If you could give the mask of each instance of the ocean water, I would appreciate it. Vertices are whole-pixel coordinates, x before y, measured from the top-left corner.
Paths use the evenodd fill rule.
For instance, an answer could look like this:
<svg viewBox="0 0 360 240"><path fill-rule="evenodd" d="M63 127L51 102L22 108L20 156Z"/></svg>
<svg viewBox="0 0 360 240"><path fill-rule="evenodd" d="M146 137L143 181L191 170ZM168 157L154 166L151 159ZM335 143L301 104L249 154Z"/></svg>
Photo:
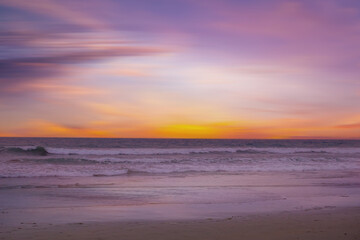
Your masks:
<svg viewBox="0 0 360 240"><path fill-rule="evenodd" d="M360 141L354 140L224 140L202 139L98 139L81 138L77 139L71 138L0 138L0 178L32 177L98 177L143 174L153 175L162 174L199 174L203 173L212 174L236 174L256 172L290 172L343 170L360 170ZM46 152L36 151L37 146L43 147Z"/></svg>
<svg viewBox="0 0 360 240"><path fill-rule="evenodd" d="M49 224L53 223L57 224L92 221L123 221L222 218L254 213L258 214L279 211L317 210L340 207L358 207L360 202L360 141L334 140L238 140L174 139L89 139L51 138L0 138L0 225L20 226L24 222Z"/></svg>

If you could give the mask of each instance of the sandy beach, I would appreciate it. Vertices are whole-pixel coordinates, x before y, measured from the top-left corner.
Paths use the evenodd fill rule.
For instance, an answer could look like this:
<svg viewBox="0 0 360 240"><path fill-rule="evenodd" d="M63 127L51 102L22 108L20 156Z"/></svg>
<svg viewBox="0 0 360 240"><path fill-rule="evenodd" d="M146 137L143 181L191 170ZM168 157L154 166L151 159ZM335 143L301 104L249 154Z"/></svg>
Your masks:
<svg viewBox="0 0 360 240"><path fill-rule="evenodd" d="M273 214L262 214L238 216L234 216L226 218L190 220L186 221L143 221L121 222L95 222L91 223L81 222L77 222L65 224L51 224L23 223L16 226L1 227L0 239L7 240L21 240L25 239L29 240L66 239L91 239L98 240L127 239L131 240L140 239L215 239L244 239L251 240L272 239L276 240L289 239L305 239L309 240L328 239L330 240L349 239L355 240L360 238L360 207L352 208L337 208L326 207L303 210L301 211L289 211Z"/></svg>
<svg viewBox="0 0 360 240"><path fill-rule="evenodd" d="M148 177L137 176L126 178L97 178L93 180L78 178L63 179L49 178L11 180L4 179L1 191L0 240L83 239L105 240L120 239L241 239L253 240L272 239L276 240L287 239L354 239L360 239L360 216L358 178L358 173L327 173L277 174L275 179L269 174L255 175L184 176L177 186L170 185L168 176ZM143 198L148 191L158 194L158 199L148 198L145 203L133 196L135 192ZM113 194L126 200L122 201L113 198ZM54 183L59 181L63 184L55 187ZM244 185L229 184L236 181ZM68 182L79 182L75 184L65 184ZM131 204L126 198L131 198ZM211 195L211 202L207 199Z"/></svg>

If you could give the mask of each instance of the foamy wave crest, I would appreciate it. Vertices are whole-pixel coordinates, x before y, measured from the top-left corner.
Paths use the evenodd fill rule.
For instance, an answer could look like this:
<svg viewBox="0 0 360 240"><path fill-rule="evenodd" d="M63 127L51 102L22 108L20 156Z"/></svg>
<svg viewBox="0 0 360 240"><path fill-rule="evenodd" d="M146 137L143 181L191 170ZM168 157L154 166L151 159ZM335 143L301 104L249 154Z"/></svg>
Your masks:
<svg viewBox="0 0 360 240"><path fill-rule="evenodd" d="M128 174L128 169L114 170L108 170L98 171L94 169L95 170L89 171L80 170L58 169L43 169L35 168L38 170L34 171L15 171L17 172L10 171L6 173L0 173L0 178L15 178L38 177L92 177L113 176L119 176Z"/></svg>
<svg viewBox="0 0 360 240"><path fill-rule="evenodd" d="M48 153L44 147L38 146L36 147L7 147L2 149L3 152L13 154L31 155L46 156Z"/></svg>
<svg viewBox="0 0 360 240"><path fill-rule="evenodd" d="M68 164L68 162L77 162L72 160L67 160L62 164L49 164L50 158L46 164L37 164L40 163L26 160L22 162L7 162L0 166L0 177L4 177L8 178L13 177L92 177L119 176L129 174L174 174L197 173L228 173L233 174L245 172L279 172L283 171L287 172L308 171L339 170L352 170L350 171L360 170L359 159L349 159L345 161L334 158L321 158L311 159L303 157L294 157L290 158L282 157L284 158L241 160L242 159L224 160L218 160L200 159L193 161L190 159L170 159L165 162L147 162L141 161L123 162L104 164L100 162L93 164L83 164L81 160L75 164Z"/></svg>

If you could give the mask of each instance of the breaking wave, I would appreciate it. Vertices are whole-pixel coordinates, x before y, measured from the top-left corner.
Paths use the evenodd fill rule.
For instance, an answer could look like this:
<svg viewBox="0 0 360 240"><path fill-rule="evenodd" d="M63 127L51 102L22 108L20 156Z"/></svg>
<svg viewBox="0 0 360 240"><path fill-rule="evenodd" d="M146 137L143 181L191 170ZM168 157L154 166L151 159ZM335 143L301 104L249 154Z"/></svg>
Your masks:
<svg viewBox="0 0 360 240"><path fill-rule="evenodd" d="M247 172L296 171L348 170L360 170L360 148L352 146L348 147L280 147L267 145L260 147L256 145L241 147L237 146L225 147L192 147L191 143L186 146L176 147L164 145L157 147L136 147L132 148L128 146L112 148L105 144L94 147L84 146L79 144L72 146L63 144L64 139L59 139L56 146L49 147L45 142L38 145L8 146L0 148L0 177L4 178L21 177L100 177L123 176L135 174L180 174L197 173L234 174Z"/></svg>
<svg viewBox="0 0 360 240"><path fill-rule="evenodd" d="M2 152L17 154L23 154L45 156L49 154L62 155L94 155L98 156L105 155L171 155L179 154L186 155L211 154L231 154L233 153L242 154L301 154L305 153L310 154L343 153L345 154L360 153L360 148L315 148L317 149L309 148L262 148L258 147L234 148L171 148L64 148L44 147L40 146L36 147L32 146L22 146L18 147L7 147L2 149Z"/></svg>

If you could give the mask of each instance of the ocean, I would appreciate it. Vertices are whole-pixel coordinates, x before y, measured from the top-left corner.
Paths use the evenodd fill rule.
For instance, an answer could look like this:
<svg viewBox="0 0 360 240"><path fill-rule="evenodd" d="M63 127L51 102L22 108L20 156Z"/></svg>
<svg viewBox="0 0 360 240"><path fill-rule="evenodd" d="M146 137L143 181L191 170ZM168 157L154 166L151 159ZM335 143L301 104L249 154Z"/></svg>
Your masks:
<svg viewBox="0 0 360 240"><path fill-rule="evenodd" d="M334 208L359 206L360 198L360 141L356 140L235 140L195 139L121 139L77 138L0 138L0 225L18 226L21 222L56 223L154 220L224 218L249 214Z"/></svg>
<svg viewBox="0 0 360 240"><path fill-rule="evenodd" d="M45 177L118 176L132 174L194 174L198 173L233 174L248 172L307 171L334 170L360 170L360 141L356 140L244 140L190 139L111 139L89 138L0 138L0 178L27 177ZM35 151L36 147L40 147L44 149L43 153Z"/></svg>

